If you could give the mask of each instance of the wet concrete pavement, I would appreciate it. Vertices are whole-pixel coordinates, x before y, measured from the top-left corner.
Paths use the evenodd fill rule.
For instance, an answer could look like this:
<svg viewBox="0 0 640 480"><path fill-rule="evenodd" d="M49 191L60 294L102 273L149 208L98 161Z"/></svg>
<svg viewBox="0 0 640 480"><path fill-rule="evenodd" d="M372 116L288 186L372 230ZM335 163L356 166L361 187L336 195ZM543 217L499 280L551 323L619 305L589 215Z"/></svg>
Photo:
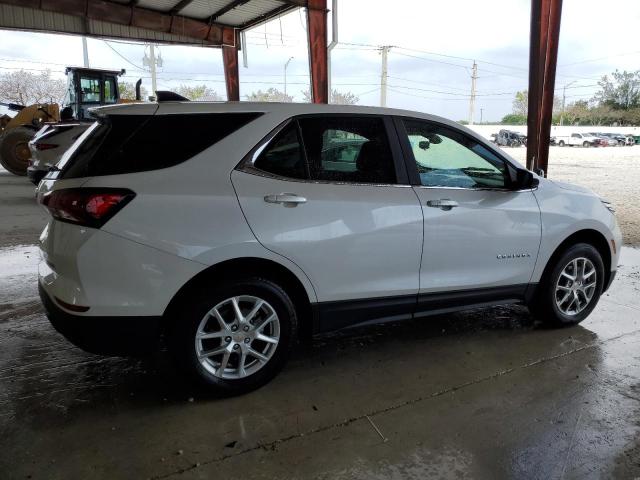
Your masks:
<svg viewBox="0 0 640 480"><path fill-rule="evenodd" d="M70 479L75 478L316 478L326 479L519 478L640 478L640 251L625 247L618 277L593 314L578 327L550 331L534 324L524 307L501 307L347 331L315 340L310 346L300 347L282 373L273 382L251 394L226 400L205 397L184 383L163 354L148 360L105 358L84 353L69 344L49 326L36 297L37 247L0 238L0 478ZM1 223L20 223L22 219L1 217ZM36 214L28 209L25 218L34 219ZM30 239L27 225L23 238Z"/></svg>

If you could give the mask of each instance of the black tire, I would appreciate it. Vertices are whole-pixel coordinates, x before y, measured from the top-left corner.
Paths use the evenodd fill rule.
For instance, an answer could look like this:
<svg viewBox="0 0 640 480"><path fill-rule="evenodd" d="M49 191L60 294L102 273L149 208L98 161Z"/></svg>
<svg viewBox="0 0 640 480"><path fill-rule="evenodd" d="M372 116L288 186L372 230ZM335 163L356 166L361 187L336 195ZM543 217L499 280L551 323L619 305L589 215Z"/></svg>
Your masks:
<svg viewBox="0 0 640 480"><path fill-rule="evenodd" d="M601 255L592 245L585 243L579 243L570 247L556 260L555 264L549 266L537 288L534 297L530 303L529 308L535 317L548 327L561 327L575 325L584 320L593 310L597 304L604 285L604 265ZM568 315L561 311L556 302L556 286L564 268L573 260L580 258L585 258L590 260L595 268L596 273L596 286L590 301L582 311L572 315Z"/></svg>
<svg viewBox="0 0 640 480"><path fill-rule="evenodd" d="M191 378L195 384L213 394L223 396L242 394L261 387L275 377L285 364L297 335L297 315L291 299L281 287L269 280L257 277L224 280L224 284L202 287L195 290L174 310L175 314L168 332L168 344L177 366ZM244 295L257 297L268 302L278 316L280 330L278 343L268 361L257 371L243 378L229 379L216 376L201 363L196 352L196 332L205 315L221 302L230 298ZM225 340L219 339L221 347Z"/></svg>
<svg viewBox="0 0 640 480"><path fill-rule="evenodd" d="M0 137L0 164L10 172L16 175L23 176L27 174L28 161L31 155L28 146L28 142L34 138L36 132L32 129L25 127L16 127L5 131Z"/></svg>
<svg viewBox="0 0 640 480"><path fill-rule="evenodd" d="M584 142L583 143L583 147L587 148L588 147L590 146L590 143L586 141Z"/></svg>
<svg viewBox="0 0 640 480"><path fill-rule="evenodd" d="M564 147L565 146L565 142L562 140L561 139L558 143L558 144L560 147Z"/></svg>

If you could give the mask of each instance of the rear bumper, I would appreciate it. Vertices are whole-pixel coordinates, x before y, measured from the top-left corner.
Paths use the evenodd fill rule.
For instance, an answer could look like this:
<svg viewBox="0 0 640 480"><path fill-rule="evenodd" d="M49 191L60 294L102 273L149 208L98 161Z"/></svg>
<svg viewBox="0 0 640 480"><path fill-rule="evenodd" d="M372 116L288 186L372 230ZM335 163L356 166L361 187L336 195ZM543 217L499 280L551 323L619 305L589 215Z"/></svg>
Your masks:
<svg viewBox="0 0 640 480"><path fill-rule="evenodd" d="M31 182L35 184L35 185L39 185L40 180L49 172L37 169L36 169L32 167L28 167L27 170L27 175Z"/></svg>
<svg viewBox="0 0 640 480"><path fill-rule="evenodd" d="M85 351L102 355L141 356L148 355L157 349L160 336L161 317L152 316L130 317L97 317L73 315L63 310L53 301L39 282L39 294L49 319L54 328L72 343Z"/></svg>

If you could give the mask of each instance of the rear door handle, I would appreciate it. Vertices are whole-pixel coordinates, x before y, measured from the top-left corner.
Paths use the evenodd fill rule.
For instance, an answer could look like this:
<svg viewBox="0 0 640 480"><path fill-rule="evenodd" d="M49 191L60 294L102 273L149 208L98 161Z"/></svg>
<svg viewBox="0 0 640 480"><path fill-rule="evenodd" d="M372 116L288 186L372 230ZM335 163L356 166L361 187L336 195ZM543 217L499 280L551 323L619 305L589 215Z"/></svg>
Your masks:
<svg viewBox="0 0 640 480"><path fill-rule="evenodd" d="M275 194L264 196L264 201L268 203L282 204L285 206L295 206L298 204L302 204L307 202L307 198L291 193L283 193L279 194Z"/></svg>
<svg viewBox="0 0 640 480"><path fill-rule="evenodd" d="M427 206L435 208L439 208L445 211L451 210L453 208L459 206L458 202L448 199L440 199L436 200L430 200L426 202Z"/></svg>

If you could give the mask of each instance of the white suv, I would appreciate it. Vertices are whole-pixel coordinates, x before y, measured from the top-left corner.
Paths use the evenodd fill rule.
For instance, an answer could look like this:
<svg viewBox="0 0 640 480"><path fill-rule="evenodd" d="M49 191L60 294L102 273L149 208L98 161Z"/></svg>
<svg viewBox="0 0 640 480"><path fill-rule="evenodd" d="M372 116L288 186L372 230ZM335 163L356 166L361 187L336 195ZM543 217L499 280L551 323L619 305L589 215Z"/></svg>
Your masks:
<svg viewBox="0 0 640 480"><path fill-rule="evenodd" d="M523 302L547 325L576 325L590 313L614 277L622 238L609 205L587 190L538 177L473 132L443 118L414 112L351 106L288 104L166 102L98 108L99 120L78 139L39 185L38 198L52 216L41 237L40 293L52 324L75 344L87 350L109 354L141 354L164 340L177 361L193 378L217 392L236 393L255 388L271 379L281 368L293 343L303 336L374 321L404 319L492 304Z"/></svg>

